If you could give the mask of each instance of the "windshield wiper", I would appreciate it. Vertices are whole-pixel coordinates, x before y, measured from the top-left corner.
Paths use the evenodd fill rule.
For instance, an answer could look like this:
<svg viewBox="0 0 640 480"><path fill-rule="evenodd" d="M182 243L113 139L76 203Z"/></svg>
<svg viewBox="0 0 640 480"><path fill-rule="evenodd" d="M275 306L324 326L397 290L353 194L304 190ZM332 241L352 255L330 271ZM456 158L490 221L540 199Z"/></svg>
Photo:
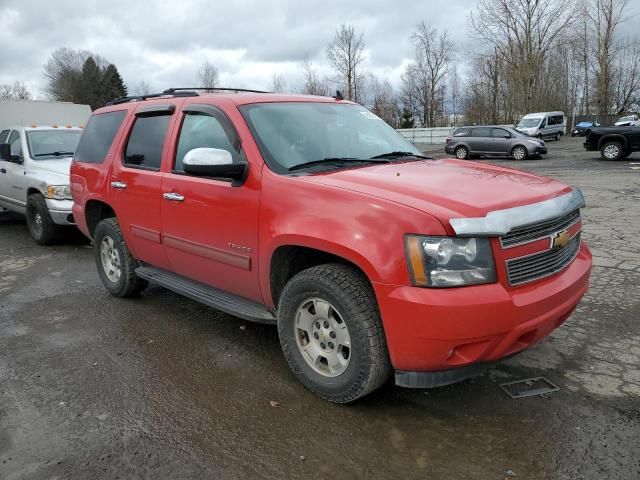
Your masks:
<svg viewBox="0 0 640 480"><path fill-rule="evenodd" d="M348 163L352 162L359 163L389 163L389 161L387 160L371 158L373 159L365 159L349 157L326 157L328 158L301 163L288 168L289 171L293 171L317 165L335 163Z"/></svg>
<svg viewBox="0 0 640 480"><path fill-rule="evenodd" d="M416 154L412 152L397 151L390 152L381 154L371 157L371 159L395 159L403 157L413 157L423 159L432 159L432 157L424 156L425 155Z"/></svg>
<svg viewBox="0 0 640 480"><path fill-rule="evenodd" d="M51 156L73 156L75 152L63 151L58 151L54 152L46 153L35 154L34 157Z"/></svg>

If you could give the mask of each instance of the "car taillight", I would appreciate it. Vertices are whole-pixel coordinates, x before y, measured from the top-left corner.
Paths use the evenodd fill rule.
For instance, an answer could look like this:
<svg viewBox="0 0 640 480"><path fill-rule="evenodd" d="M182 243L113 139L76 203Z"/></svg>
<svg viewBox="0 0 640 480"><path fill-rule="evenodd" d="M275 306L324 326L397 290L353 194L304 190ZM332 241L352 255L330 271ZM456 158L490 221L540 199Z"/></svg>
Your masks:
<svg viewBox="0 0 640 480"><path fill-rule="evenodd" d="M452 137L449 137L449 136L445 138L445 143L449 143L452 139Z"/></svg>

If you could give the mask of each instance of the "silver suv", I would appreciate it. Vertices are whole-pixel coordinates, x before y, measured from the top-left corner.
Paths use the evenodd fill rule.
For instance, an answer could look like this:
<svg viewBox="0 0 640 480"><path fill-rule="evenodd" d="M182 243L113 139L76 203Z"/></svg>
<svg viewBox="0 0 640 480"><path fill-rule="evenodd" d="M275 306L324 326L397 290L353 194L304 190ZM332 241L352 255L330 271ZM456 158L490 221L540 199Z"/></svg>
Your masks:
<svg viewBox="0 0 640 480"><path fill-rule="evenodd" d="M522 160L532 157L537 157L548 152L544 141L525 135L509 127L487 126L474 126L472 127L461 127L455 130L451 136L446 138L445 153L454 155L459 159L466 159L481 155L490 156L507 156L517 160Z"/></svg>

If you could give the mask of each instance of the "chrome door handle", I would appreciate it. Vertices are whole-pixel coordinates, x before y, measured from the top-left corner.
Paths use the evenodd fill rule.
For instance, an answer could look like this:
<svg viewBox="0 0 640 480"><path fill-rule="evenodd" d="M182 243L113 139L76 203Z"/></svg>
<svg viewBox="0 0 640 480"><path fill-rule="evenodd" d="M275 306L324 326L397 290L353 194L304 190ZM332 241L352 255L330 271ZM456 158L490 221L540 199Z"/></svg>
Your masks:
<svg viewBox="0 0 640 480"><path fill-rule="evenodd" d="M180 202L184 201L184 196L177 193L172 192L168 192L163 194L163 198L167 200Z"/></svg>
<svg viewBox="0 0 640 480"><path fill-rule="evenodd" d="M118 181L112 181L111 183L111 187L117 189L122 190L126 189L127 185L125 183Z"/></svg>

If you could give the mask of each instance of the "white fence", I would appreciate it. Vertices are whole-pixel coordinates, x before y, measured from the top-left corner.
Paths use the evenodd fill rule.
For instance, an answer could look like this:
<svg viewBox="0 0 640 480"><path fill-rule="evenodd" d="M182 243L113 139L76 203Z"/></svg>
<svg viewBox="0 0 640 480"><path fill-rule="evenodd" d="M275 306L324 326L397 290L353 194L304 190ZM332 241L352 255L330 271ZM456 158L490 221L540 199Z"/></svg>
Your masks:
<svg viewBox="0 0 640 480"><path fill-rule="evenodd" d="M437 127L435 128L424 128L402 129L398 129L398 132L413 143L424 144L444 144L446 137L452 134L457 127Z"/></svg>

